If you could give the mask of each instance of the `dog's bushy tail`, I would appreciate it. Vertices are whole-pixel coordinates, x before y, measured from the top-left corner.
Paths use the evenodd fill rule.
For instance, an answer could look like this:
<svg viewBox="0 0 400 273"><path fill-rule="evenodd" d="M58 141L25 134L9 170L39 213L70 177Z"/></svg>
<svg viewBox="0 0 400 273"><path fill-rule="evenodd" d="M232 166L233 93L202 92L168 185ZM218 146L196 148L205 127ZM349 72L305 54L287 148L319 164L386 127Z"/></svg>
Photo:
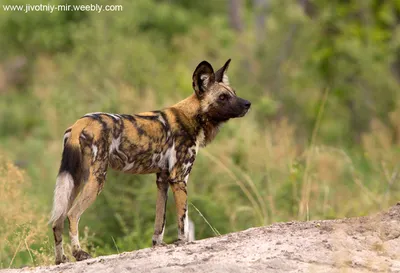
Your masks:
<svg viewBox="0 0 400 273"><path fill-rule="evenodd" d="M63 151L61 163L58 175L56 180L56 184L54 192L53 206L51 216L49 222L54 224L57 221L62 218L64 220L68 211L70 205L72 193L75 187L79 187L80 181L80 174L81 170L82 156L79 141L78 139L74 141L70 138L68 138L65 143Z"/></svg>

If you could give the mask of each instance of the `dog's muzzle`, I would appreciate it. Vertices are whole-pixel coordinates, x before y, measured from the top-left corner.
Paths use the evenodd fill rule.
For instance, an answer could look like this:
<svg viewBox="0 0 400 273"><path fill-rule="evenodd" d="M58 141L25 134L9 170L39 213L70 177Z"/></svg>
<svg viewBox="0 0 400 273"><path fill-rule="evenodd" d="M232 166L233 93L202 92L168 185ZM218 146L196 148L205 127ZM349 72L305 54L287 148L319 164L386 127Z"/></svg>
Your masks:
<svg viewBox="0 0 400 273"><path fill-rule="evenodd" d="M243 105L244 109L242 113L238 116L240 117L243 117L244 116L248 113L251 106L251 102L246 100L244 100L244 104Z"/></svg>

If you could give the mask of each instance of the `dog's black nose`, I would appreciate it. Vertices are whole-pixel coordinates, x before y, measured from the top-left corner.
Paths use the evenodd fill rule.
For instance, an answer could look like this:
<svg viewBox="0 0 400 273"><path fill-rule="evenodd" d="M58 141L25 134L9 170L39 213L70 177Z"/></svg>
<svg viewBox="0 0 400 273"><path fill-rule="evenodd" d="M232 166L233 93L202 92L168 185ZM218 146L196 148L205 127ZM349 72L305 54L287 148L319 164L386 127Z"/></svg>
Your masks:
<svg viewBox="0 0 400 273"><path fill-rule="evenodd" d="M251 105L251 102L250 101L246 101L244 105L247 109L249 109Z"/></svg>

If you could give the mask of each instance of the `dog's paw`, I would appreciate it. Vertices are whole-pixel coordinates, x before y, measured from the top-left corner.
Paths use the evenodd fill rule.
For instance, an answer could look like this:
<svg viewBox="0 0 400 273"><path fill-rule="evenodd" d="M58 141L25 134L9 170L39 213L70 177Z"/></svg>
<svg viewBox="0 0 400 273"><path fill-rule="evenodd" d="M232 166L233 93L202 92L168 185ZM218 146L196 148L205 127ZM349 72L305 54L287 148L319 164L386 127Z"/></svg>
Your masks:
<svg viewBox="0 0 400 273"><path fill-rule="evenodd" d="M75 257L76 261L82 261L87 259L92 258L91 255L86 252L82 250L79 250L72 254L74 255L73 256Z"/></svg>
<svg viewBox="0 0 400 273"><path fill-rule="evenodd" d="M152 241L152 245L153 247L166 246L167 244L165 242L161 241L162 242L158 242L154 240Z"/></svg>
<svg viewBox="0 0 400 273"><path fill-rule="evenodd" d="M69 259L63 254L62 258L60 260L56 259L55 264L58 265L62 263L66 263L69 262Z"/></svg>
<svg viewBox="0 0 400 273"><path fill-rule="evenodd" d="M187 243L187 241L181 239L177 239L179 240L174 241L174 244L178 246L181 245L183 245Z"/></svg>

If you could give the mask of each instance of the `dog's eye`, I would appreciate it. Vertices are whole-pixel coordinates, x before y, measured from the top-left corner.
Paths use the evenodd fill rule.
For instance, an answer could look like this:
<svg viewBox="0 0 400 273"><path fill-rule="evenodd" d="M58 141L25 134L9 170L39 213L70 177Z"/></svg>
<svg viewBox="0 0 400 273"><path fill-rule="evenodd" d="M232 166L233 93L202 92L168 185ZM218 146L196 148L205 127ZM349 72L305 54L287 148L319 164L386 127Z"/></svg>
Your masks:
<svg viewBox="0 0 400 273"><path fill-rule="evenodd" d="M224 94L222 94L219 96L219 100L223 101L224 100L228 97Z"/></svg>

